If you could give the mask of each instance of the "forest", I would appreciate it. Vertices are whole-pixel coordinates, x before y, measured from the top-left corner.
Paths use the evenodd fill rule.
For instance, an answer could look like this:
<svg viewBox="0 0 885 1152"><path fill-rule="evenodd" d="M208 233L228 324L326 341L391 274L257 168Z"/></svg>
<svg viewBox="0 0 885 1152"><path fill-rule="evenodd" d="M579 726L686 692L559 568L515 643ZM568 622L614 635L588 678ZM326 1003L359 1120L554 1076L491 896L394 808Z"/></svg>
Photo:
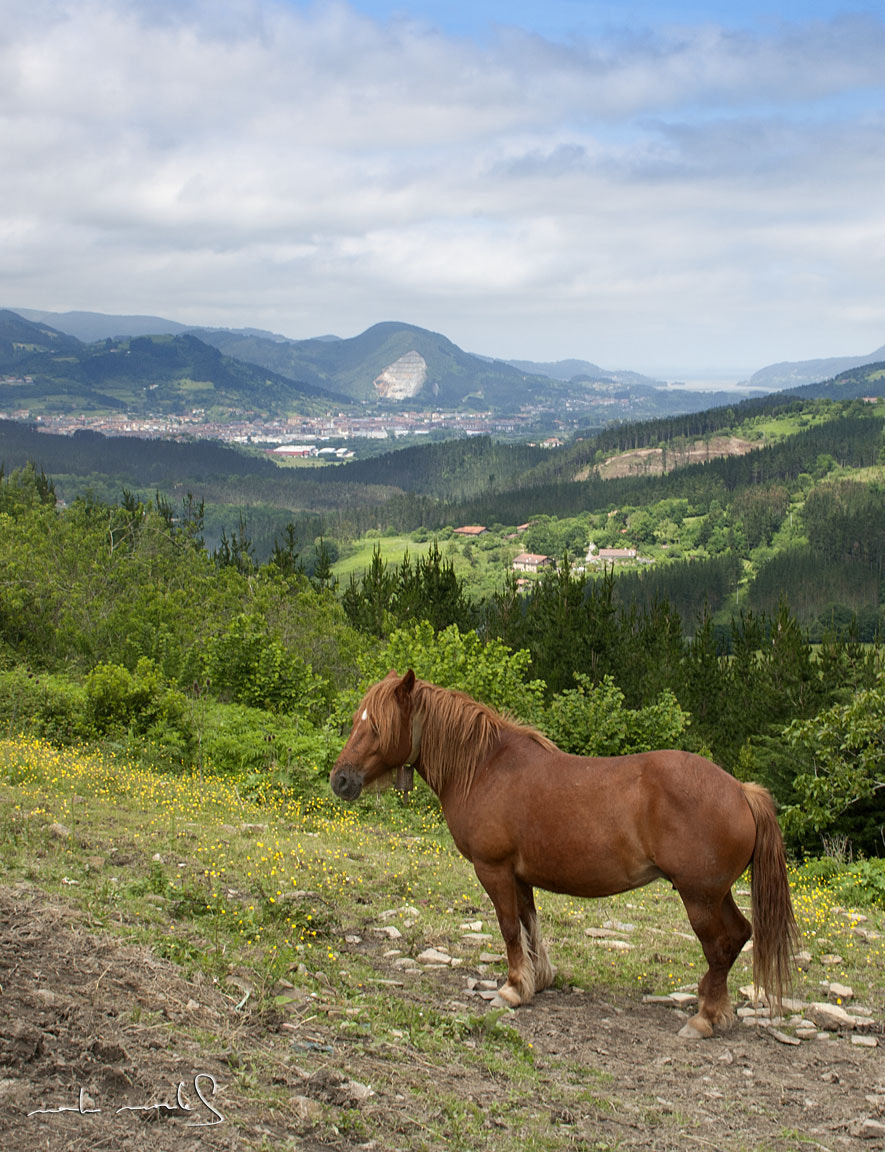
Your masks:
<svg viewBox="0 0 885 1152"><path fill-rule="evenodd" d="M541 728L569 751L603 754L674 745L706 753L741 778L757 779L773 788L792 850L815 853L836 836L858 853L883 854L883 741L885 678L879 636L863 641L851 627L811 640L784 598L768 610L746 605L717 627L707 602L685 603L697 616L689 626L661 587L642 588L645 577L586 572L562 562L525 590L509 575L491 595L476 599L437 542L393 565L376 554L368 568L341 587L321 539L308 576L293 528L279 535L266 561L256 562L245 526L206 548L202 503L190 495L176 505L159 493L144 499L126 490L115 503L84 495L60 506L52 477L30 464L6 473L0 483L0 719L10 733L22 731L59 743L93 742L123 749L172 771L199 766L253 776L257 786L277 777L309 794L321 788L361 690L393 667L466 691ZM829 486L809 507L809 549L825 538L827 564L881 565L881 489L847 481ZM711 582L729 588L737 561L728 551L705 562ZM750 523L784 516L784 499L771 495L743 512ZM690 586L692 561L672 566ZM764 475L765 485L789 478L784 469ZM881 436L881 421L867 417L864 426ZM713 491L729 490L718 471Z"/></svg>
<svg viewBox="0 0 885 1152"><path fill-rule="evenodd" d="M885 679L882 638L885 621L885 404L868 400L883 376L877 366L845 375L839 399L800 393L586 434L554 450L479 436L367 455L348 464L307 470L278 468L264 454L213 443L48 435L20 423L0 423L0 724L59 743L96 742L176 771L196 765L265 782L278 778L308 794L320 790L360 691L392 667L462 689L539 727L568 750L592 754L671 745L704 752L733 773L773 789L792 851L816 853L840 839L858 853L885 855ZM601 477L600 465L636 449L656 448L670 465L659 473ZM739 440L742 452L688 464L688 446L717 437ZM522 578L511 566L521 549L551 558L540 577ZM601 548L631 549L637 559L624 567L591 562ZM462 524L483 527L476 539L457 535Z"/></svg>

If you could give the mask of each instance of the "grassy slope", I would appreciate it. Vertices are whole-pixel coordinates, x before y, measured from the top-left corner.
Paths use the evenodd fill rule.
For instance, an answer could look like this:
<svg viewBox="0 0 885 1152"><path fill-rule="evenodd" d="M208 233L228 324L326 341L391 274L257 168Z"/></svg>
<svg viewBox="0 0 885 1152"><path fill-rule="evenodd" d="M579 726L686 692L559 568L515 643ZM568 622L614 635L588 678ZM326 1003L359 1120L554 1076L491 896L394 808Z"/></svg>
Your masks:
<svg viewBox="0 0 885 1152"><path fill-rule="evenodd" d="M416 1093L407 1110L420 1121L376 1136L409 1150L436 1146L455 1132L457 1148L476 1149L559 1148L563 1137L552 1118L560 1110L586 1111L589 1068L552 1077L510 1022L478 999L468 1008L452 999L468 975L499 979L503 965L480 958L502 949L490 907L468 864L458 856L426 792L407 810L392 796L371 796L352 808L327 798L304 803L279 790L247 799L236 779L157 776L111 756L57 750L24 739L0 742L0 851L6 884L27 880L84 908L94 924L149 945L190 972L199 971L264 1019L264 1031L286 1022L309 1072L323 1050L335 1051L334 1064L346 1070L362 1056L374 1058L374 1087L392 1095L397 1089ZM657 885L597 903L540 893L540 909L559 969L558 983L596 989L636 1013L642 993L665 993L695 983L702 958L678 900L667 886ZM879 1006L885 999L885 953L881 942L863 942L853 928L885 929L883 906L865 908L868 920L845 910L857 896L815 886L794 875L797 916L812 961L798 979L797 996L819 1000L821 977L852 984L858 997ZM257 1051L241 1054L239 1093L283 1109ZM414 957L428 945L447 949L464 971L411 973L393 967L395 956ZM453 1068L464 1078L491 1072L501 1092L483 1108L471 1108ZM626 922L630 947L617 952L586 939L586 926ZM329 1107L313 1129L324 1141L357 1122L355 1114ZM594 1108L611 1109L621 1100L622 1086L606 1082L601 1069L594 1083ZM750 979L749 961L742 956L733 976L734 988ZM160 1022L162 1042L174 1044L175 1026ZM825 954L839 954L839 963L821 967ZM667 1124L666 1112L652 1106L657 1124ZM470 938L479 921L484 939ZM746 1147L730 1139L722 1148ZM441 979L451 991L440 996Z"/></svg>

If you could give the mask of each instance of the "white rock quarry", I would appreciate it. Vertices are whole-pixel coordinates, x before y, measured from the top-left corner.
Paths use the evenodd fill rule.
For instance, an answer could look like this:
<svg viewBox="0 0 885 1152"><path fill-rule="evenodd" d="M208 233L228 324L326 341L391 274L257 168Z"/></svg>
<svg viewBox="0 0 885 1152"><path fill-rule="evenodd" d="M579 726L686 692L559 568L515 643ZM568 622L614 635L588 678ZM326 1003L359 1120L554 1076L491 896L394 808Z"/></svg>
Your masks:
<svg viewBox="0 0 885 1152"><path fill-rule="evenodd" d="M410 399L418 394L424 385L427 377L427 365L423 357L416 351L410 351L399 358L381 372L374 380L374 386L380 398L392 400Z"/></svg>

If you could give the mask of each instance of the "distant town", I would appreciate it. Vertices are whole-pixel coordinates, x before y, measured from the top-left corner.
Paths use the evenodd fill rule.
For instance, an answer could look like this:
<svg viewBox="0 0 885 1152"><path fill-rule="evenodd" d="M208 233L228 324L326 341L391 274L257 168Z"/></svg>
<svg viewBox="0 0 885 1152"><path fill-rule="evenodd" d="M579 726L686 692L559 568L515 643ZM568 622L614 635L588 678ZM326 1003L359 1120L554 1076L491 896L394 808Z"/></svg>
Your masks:
<svg viewBox="0 0 885 1152"><path fill-rule="evenodd" d="M526 434L537 424L538 412L528 412L505 416L488 413L471 413L428 411L359 415L342 412L312 417L271 418L232 413L223 419L213 419L201 408L180 415L160 414L147 416L80 414L31 414L25 409L0 414L0 418L30 421L39 430L67 436L86 429L110 436L180 439L214 439L233 444L267 446L269 450L277 449L281 457L322 455L322 443L368 440L387 440L441 433L455 435L505 435Z"/></svg>

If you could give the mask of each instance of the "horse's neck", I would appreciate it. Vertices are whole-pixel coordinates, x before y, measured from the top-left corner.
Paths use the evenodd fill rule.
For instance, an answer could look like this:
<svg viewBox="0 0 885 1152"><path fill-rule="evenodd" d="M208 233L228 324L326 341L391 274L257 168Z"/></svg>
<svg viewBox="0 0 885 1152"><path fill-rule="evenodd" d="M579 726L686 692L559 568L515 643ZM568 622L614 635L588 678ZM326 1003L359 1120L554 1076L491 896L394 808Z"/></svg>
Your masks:
<svg viewBox="0 0 885 1152"><path fill-rule="evenodd" d="M504 735L502 727L493 715L481 710L468 723L456 725L441 722L433 713L433 702L428 700L428 706L417 715L421 732L419 755L414 765L424 780L438 796L453 787L466 794L469 790L478 767L487 759ZM473 723L474 719L480 728L481 736L478 741Z"/></svg>

